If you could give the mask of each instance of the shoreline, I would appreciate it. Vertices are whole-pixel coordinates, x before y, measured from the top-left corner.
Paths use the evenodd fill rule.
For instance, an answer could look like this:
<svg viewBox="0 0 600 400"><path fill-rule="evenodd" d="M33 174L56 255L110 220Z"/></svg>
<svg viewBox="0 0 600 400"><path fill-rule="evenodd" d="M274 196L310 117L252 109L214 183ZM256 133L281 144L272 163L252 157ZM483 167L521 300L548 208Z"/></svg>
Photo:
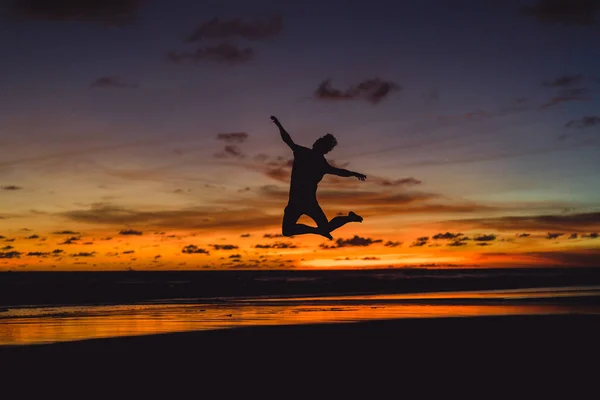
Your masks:
<svg viewBox="0 0 600 400"><path fill-rule="evenodd" d="M36 305L41 306L104 304L121 304L176 299L203 299L226 297L280 296L287 297L320 296L331 296L353 294L389 294L462 291L600 285L600 268L572 269L556 269L542 270L538 269L436 270L418 269L335 271L206 271L187 272L167 271L139 272L19 272L2 274L0 281L0 307Z"/></svg>
<svg viewBox="0 0 600 400"><path fill-rule="evenodd" d="M600 334L600 314L581 313L539 315L535 314L507 315L457 316L439 317L435 318L427 317L364 320L351 322L334 322L249 326L176 332L154 333L143 335L124 336L103 338L94 338L62 342L58 342L24 345L0 345L0 352L9 349L24 349L30 347L62 347L61 351L68 350L72 346L92 347L109 345L114 346L121 340L126 340L130 344L144 346L154 341L170 341L179 346L179 340L200 340L205 336L215 339L219 332L229 332L233 336L246 337L250 335L295 335L301 332L313 335L330 335L337 331L354 330L369 334L378 332L382 330L399 330L407 327L415 331L420 331L428 327L435 327L444 325L451 330L444 333L455 333L469 327L487 329L504 325L523 324L537 331L543 328L559 323L568 323L597 328ZM531 334L531 330L523 334L528 338ZM139 340L140 343L132 343ZM600 339L598 345L600 349Z"/></svg>

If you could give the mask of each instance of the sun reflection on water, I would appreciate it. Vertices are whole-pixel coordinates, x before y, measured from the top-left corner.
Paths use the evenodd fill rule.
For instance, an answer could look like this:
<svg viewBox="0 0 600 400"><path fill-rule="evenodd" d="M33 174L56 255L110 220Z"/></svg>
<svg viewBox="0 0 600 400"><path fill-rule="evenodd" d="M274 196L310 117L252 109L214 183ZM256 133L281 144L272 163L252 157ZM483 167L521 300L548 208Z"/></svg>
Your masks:
<svg viewBox="0 0 600 400"><path fill-rule="evenodd" d="M55 307L30 307L14 308L0 314L0 345L17 345L100 338L198 330L224 329L247 326L350 322L380 319L456 317L475 316L583 313L599 313L600 309L597 302L587 306L561 302L566 298L600 297L600 287L574 288L545 288L522 290L387 295L285 298L235 299L209 303L188 303L79 306Z"/></svg>

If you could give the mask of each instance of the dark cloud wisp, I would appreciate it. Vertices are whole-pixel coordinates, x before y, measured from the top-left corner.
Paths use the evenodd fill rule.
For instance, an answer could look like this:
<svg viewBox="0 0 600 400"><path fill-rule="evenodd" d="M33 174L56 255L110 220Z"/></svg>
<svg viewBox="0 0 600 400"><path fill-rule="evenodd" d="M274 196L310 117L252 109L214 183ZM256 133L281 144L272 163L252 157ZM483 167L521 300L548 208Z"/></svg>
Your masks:
<svg viewBox="0 0 600 400"><path fill-rule="evenodd" d="M600 11L600 0L539 0L533 6L525 6L521 9L524 14L535 18L542 22L571 26L586 26L595 24L598 20L597 17Z"/></svg>
<svg viewBox="0 0 600 400"><path fill-rule="evenodd" d="M600 126L600 116L586 116L579 119L575 120L570 120L565 126L568 128L572 128L583 129L598 126Z"/></svg>
<svg viewBox="0 0 600 400"><path fill-rule="evenodd" d="M216 250L234 250L239 248L239 246L230 244L211 244L210 246L214 248Z"/></svg>
<svg viewBox="0 0 600 400"><path fill-rule="evenodd" d="M298 248L295 244L287 242L275 242L277 243L269 244L258 244L254 246L255 248L262 249L281 249L294 248Z"/></svg>
<svg viewBox="0 0 600 400"><path fill-rule="evenodd" d="M195 245L191 245L191 244L186 246L182 249L182 253L189 254L204 254L208 255L209 253L208 251Z"/></svg>
<svg viewBox="0 0 600 400"><path fill-rule="evenodd" d="M585 229L595 229L600 226L600 212L584 213L564 215L511 216L492 218L471 219L459 220L473 228L486 229L522 231L524 230L537 231L562 231L571 233Z"/></svg>
<svg viewBox="0 0 600 400"><path fill-rule="evenodd" d="M216 158L243 158L246 156L245 155L239 147L234 145L226 145L222 151L213 155Z"/></svg>
<svg viewBox="0 0 600 400"><path fill-rule="evenodd" d="M561 87L570 86L576 84L581 83L584 77L582 74L578 74L574 75L564 75L556 78L552 80L547 80L543 82L543 85L549 87Z"/></svg>
<svg viewBox="0 0 600 400"><path fill-rule="evenodd" d="M245 142L248 138L249 134L245 132L232 132L230 133L219 133L217 136L217 140L221 140L228 143L241 143Z"/></svg>
<svg viewBox="0 0 600 400"><path fill-rule="evenodd" d="M172 51L167 54L167 60L168 60L174 63L197 63L205 61L226 64L238 64L247 62L253 59L255 55L254 51L251 47L241 48L236 44L228 42L223 42L219 44L207 46L200 48L193 52L187 51L178 52L176 51Z"/></svg>
<svg viewBox="0 0 600 400"><path fill-rule="evenodd" d="M463 234L461 233L455 233L448 232L444 233L439 233L433 236L432 238L435 240L446 239L450 240L451 239L456 239L461 236L463 236Z"/></svg>
<svg viewBox="0 0 600 400"><path fill-rule="evenodd" d="M120 78L116 76L103 76L92 82L91 87L94 88L113 88L132 89L136 89L140 86L138 84L132 83L127 82Z"/></svg>
<svg viewBox="0 0 600 400"><path fill-rule="evenodd" d="M280 34L283 29L283 18L280 16L273 16L265 20L248 21L237 18L235 19L226 19L214 18L201 24L194 32L187 37L185 41L189 43L200 41L204 39L225 39L233 37L238 37L249 40L262 40Z"/></svg>
<svg viewBox="0 0 600 400"><path fill-rule="evenodd" d="M586 96L586 90L583 88L577 88L573 89L566 89L561 91L555 96L551 98L545 103L541 107L542 109L546 109L550 107L555 106L559 104L574 101L589 101L589 97Z"/></svg>
<svg viewBox="0 0 600 400"><path fill-rule="evenodd" d="M143 233L140 231L139 231L132 229L127 229L119 231L119 235L134 235L141 236Z"/></svg>
<svg viewBox="0 0 600 400"><path fill-rule="evenodd" d="M377 104L394 92L400 91L402 87L394 82L382 80L379 78L374 78L365 80L344 90L333 88L331 79L327 79L322 81L314 92L314 97L321 100L365 100Z"/></svg>
<svg viewBox="0 0 600 400"><path fill-rule="evenodd" d="M364 247L369 246L373 244L384 242L380 239L375 239L362 237L355 235L354 237L346 239L340 239L342 238L336 240L335 245L331 246L325 244L321 244L320 247L325 249L329 249L345 247Z"/></svg>

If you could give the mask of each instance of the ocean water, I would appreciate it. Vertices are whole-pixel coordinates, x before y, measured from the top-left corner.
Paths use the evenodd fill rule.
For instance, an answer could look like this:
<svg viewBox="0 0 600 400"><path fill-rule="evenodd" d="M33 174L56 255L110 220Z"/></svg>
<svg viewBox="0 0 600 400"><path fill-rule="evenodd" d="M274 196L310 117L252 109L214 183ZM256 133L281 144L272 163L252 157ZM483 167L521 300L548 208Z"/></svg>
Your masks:
<svg viewBox="0 0 600 400"><path fill-rule="evenodd" d="M112 337L141 335L198 330L227 329L245 326L332 323L404 318L470 317L504 315L579 314L600 314L600 285L580 285L506 289L378 294L307 295L287 296L237 296L202 298L155 299L126 304L36 305L17 305L5 306L0 313L0 345L26 345Z"/></svg>

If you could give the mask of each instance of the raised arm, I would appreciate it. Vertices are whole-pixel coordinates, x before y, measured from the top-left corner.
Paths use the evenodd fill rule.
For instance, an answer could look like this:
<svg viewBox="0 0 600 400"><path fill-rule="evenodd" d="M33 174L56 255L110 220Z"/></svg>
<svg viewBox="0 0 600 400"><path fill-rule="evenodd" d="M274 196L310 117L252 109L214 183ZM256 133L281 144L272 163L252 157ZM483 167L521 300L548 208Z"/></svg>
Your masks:
<svg viewBox="0 0 600 400"><path fill-rule="evenodd" d="M291 137L287 131L285 130L277 118L273 116L270 117L273 123L279 128L281 136L284 142L293 150L294 150L297 145L294 143Z"/></svg>
<svg viewBox="0 0 600 400"><path fill-rule="evenodd" d="M340 168L337 168L330 165L328 169L327 173L335 175L342 177L355 177L360 180L363 181L367 180L366 179L366 175Z"/></svg>

